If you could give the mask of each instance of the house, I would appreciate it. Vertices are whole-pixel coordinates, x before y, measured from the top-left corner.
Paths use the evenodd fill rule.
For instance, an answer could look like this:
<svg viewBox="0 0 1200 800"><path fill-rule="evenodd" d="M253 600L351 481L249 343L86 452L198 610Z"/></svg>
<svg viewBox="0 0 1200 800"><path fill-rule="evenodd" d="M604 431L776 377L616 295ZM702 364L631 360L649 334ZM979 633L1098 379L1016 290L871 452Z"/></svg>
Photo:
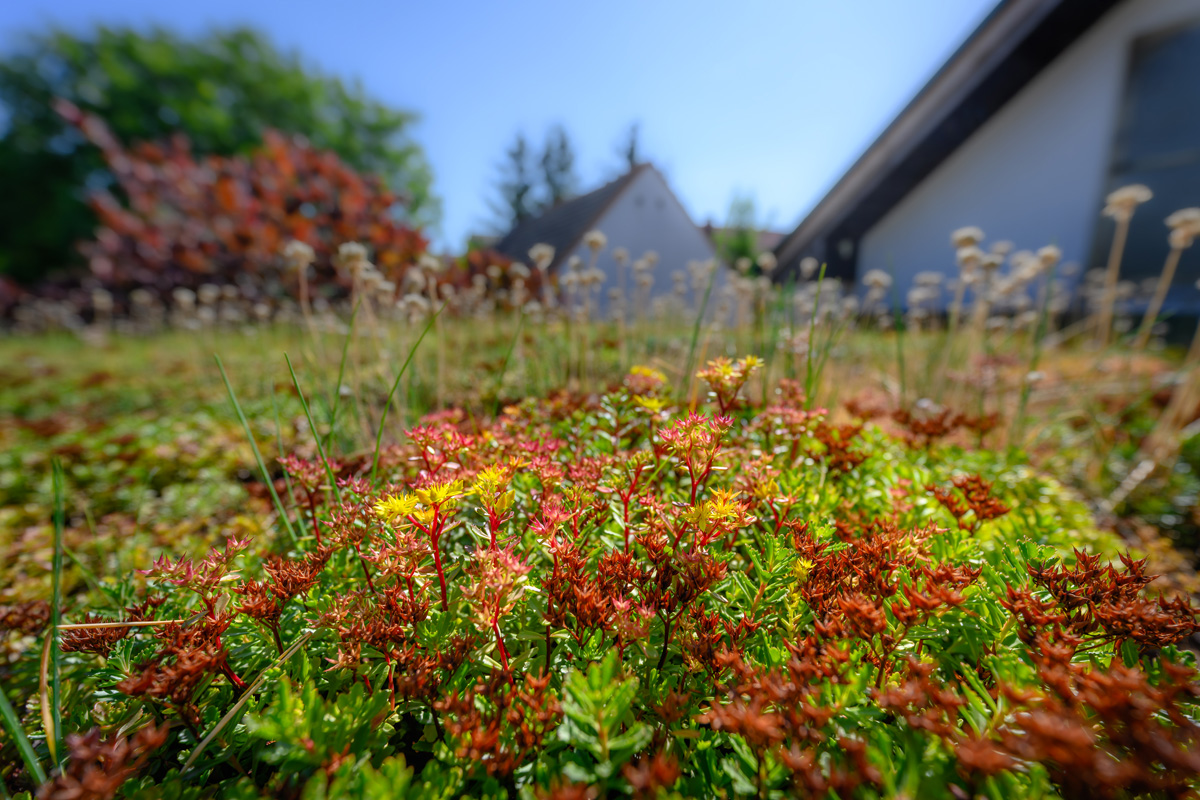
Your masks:
<svg viewBox="0 0 1200 800"><path fill-rule="evenodd" d="M1139 282L1159 274L1169 247L1164 218L1177 209L1200 204L1200 0L1003 0L776 249L780 275L792 274L806 255L827 262L827 275L858 282L873 268L892 272L902 291L919 271L955 271L949 232L967 224L982 228L990 241L1007 240L1024 249L1057 244L1065 258L1089 269L1105 265L1114 223L1100 215L1107 193L1134 182L1150 186L1155 196L1134 215L1120 278ZM1199 309L1200 247L1184 253L1165 311Z"/></svg>
<svg viewBox="0 0 1200 800"><path fill-rule="evenodd" d="M553 207L539 216L519 223L495 245L497 251L510 258L529 263L529 250L538 244L549 244L556 251L547 271L558 277L560 287L573 259L585 267L591 264L592 254L583 238L592 230L603 233L608 243L597 255L594 267L605 275L595 299L601 313L610 308L612 291L622 288L638 309L651 310L655 302L671 298L680 299L685 307L696 307L696 264L716 260L715 252L709 239L693 222L656 167L642 163L615 180L591 192ZM651 267L638 269L645 277L640 285L635 279L633 264L649 253L654 253ZM714 297L728 280L723 268L714 269ZM621 268L615 254L622 247L628 254L628 263Z"/></svg>

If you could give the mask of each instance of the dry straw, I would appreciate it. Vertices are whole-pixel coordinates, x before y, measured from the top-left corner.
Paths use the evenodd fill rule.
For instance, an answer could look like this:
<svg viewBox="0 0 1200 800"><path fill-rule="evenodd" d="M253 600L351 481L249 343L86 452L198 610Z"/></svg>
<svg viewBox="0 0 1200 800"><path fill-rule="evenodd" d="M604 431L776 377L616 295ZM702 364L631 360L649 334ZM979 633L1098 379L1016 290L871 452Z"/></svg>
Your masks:
<svg viewBox="0 0 1200 800"><path fill-rule="evenodd" d="M1156 284L1155 292L1147 308L1133 347L1137 351L1144 349L1149 339L1151 331L1172 283L1183 251L1191 246L1200 232L1200 208L1185 208L1170 215L1165 222L1169 229L1168 241L1170 248L1163 270Z"/></svg>
<svg viewBox="0 0 1200 800"><path fill-rule="evenodd" d="M1131 219L1137 207L1151 199L1153 195L1149 188L1140 184L1133 184L1118 189L1108 195L1103 214L1115 220L1116 227L1104 278L1104 288L1100 308L1095 320L1094 337L1096 344L1102 347L1108 344L1111 331L1121 262L1127 239Z"/></svg>

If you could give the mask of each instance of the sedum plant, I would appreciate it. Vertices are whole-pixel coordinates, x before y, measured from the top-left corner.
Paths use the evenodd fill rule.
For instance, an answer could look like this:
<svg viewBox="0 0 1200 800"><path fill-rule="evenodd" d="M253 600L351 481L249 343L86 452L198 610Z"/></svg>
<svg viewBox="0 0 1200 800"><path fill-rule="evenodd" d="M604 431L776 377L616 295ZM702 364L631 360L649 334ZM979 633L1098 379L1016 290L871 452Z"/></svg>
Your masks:
<svg viewBox="0 0 1200 800"><path fill-rule="evenodd" d="M47 797L980 797L1187 796L1200 773L1195 658L1184 646L1200 626L1187 598L1158 596L1144 562L1120 551L1056 482L1001 454L946 444L955 426L985 434L990 422L959 415L875 420L862 408L836 414L808 403L798 383L785 381L765 408L740 395L754 361L714 362L701 371L713 405L676 406L660 372L640 367L602 396L560 394L512 405L491 421L445 411L423 419L400 445L336 461L290 457L282 465L300 491L285 508L298 538L232 538L202 560L162 557L145 575L109 577L110 609L71 607L57 632L43 603L5 609L0 625L28 637L57 637L61 648L62 730L48 731L38 711L39 660L32 649L13 668L6 788ZM60 734L66 746L55 764L46 743Z"/></svg>

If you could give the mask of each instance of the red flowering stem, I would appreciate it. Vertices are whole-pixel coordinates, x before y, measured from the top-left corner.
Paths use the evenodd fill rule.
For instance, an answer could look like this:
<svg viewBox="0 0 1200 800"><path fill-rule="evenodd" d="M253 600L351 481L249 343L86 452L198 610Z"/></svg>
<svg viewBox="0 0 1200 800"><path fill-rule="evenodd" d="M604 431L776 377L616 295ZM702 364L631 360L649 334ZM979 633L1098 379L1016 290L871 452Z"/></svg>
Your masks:
<svg viewBox="0 0 1200 800"><path fill-rule="evenodd" d="M640 478L645 467L643 465L635 468L632 480L626 491L620 494L623 504L623 527L625 551L628 552L630 547L629 524L630 520L629 515L629 510L631 499L637 489Z"/></svg>
<svg viewBox="0 0 1200 800"><path fill-rule="evenodd" d="M499 517L491 507L487 508L489 531L491 549L495 550L498 548L497 539L498 530L501 524Z"/></svg>
<svg viewBox="0 0 1200 800"><path fill-rule="evenodd" d="M439 541L442 530L442 522L440 512L440 507L435 506L433 521L428 529L423 526L414 518L410 516L409 520L420 530L430 538L431 546L435 562L435 566L440 585L442 610L448 612L448 596L440 552Z"/></svg>
<svg viewBox="0 0 1200 800"><path fill-rule="evenodd" d="M222 666L222 673L227 676L237 690L240 692L246 687L246 683L238 677L236 673L232 669L226 661Z"/></svg>
<svg viewBox="0 0 1200 800"><path fill-rule="evenodd" d="M508 655L506 649L498 624L498 619L493 619L492 628L496 637L498 650L504 670L508 673L509 669Z"/></svg>
<svg viewBox="0 0 1200 800"><path fill-rule="evenodd" d="M448 598L446 581L445 580L438 542L437 538L434 538L432 548L435 562L435 566L440 584L442 611L448 611Z"/></svg>

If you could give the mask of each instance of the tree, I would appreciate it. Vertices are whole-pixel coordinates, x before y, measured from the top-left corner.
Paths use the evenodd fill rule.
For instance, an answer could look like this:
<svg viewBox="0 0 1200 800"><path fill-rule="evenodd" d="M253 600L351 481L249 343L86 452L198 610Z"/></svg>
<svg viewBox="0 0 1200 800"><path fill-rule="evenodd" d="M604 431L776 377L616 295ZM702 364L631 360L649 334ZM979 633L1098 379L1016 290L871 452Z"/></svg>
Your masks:
<svg viewBox="0 0 1200 800"><path fill-rule="evenodd" d="M497 185L500 197L497 202L492 203L492 209L498 219L498 228L507 230L540 212L535 193L536 189L535 183L536 177L531 161L531 152L524 134L518 133L513 143L505 153L505 159L500 168L501 176Z"/></svg>
<svg viewBox="0 0 1200 800"><path fill-rule="evenodd" d="M361 87L313 71L294 54L280 54L264 36L245 28L218 30L192 40L158 28L149 32L101 27L81 37L59 30L31 38L21 50L0 62L0 99L5 127L0 132L0 185L23 189L0 193L0 271L26 283L37 280L56 268L77 264L74 242L90 237L97 221L85 202L86 190L113 183L99 151L63 122L50 105L57 96L105 120L121 143L165 140L178 131L187 135L197 156L246 154L261 146L266 129L305 136L315 148L332 150L359 172L377 174L402 200L402 221L411 225L435 221L439 209L431 190L431 175L422 151L407 135L416 117L368 98Z"/></svg>
<svg viewBox="0 0 1200 800"><path fill-rule="evenodd" d="M757 247L759 227L754 198L746 195L735 195L731 202L725 226L712 237L719 257L727 264L734 267L740 259L748 259L753 266L759 253Z"/></svg>
<svg viewBox="0 0 1200 800"><path fill-rule="evenodd" d="M639 146L639 124L635 122L631 125L623 143L619 148L619 154L621 157L625 171L629 171L635 168L641 161L641 154Z"/></svg>
<svg viewBox="0 0 1200 800"><path fill-rule="evenodd" d="M575 170L575 156L566 131L562 126L555 126L550 131L545 142L541 159L542 178L544 191L543 206L547 208L556 206L574 196L578 185L578 180Z"/></svg>

